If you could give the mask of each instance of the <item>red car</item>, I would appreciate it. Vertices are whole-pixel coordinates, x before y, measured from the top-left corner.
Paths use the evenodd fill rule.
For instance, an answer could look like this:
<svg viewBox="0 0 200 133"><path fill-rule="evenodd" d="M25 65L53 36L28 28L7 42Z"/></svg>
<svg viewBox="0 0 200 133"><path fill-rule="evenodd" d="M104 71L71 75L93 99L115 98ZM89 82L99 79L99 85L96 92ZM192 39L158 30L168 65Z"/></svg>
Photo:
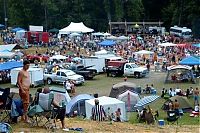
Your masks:
<svg viewBox="0 0 200 133"><path fill-rule="evenodd" d="M36 60L40 61L41 59L39 58L42 58L42 61L46 62L44 63L48 62L49 58L49 56L45 55L27 55L26 58L27 59L32 63L34 63L35 59Z"/></svg>

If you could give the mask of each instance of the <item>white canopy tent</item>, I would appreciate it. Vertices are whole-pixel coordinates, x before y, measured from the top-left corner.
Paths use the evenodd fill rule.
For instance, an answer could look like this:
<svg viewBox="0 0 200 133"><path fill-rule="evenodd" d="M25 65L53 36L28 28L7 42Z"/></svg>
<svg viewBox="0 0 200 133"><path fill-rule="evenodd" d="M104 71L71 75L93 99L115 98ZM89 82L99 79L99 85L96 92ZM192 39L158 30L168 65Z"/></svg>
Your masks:
<svg viewBox="0 0 200 133"><path fill-rule="evenodd" d="M121 119L122 121L126 121L126 117L125 102L123 102L115 98L107 97L108 96L103 96L96 99L100 100L99 101L99 104L103 106L105 111L107 114L106 109L107 111L109 106L110 108L110 115L111 113L115 114L115 110L116 112L119 107L121 110ZM86 100L85 102L86 114L86 118L89 119L90 119L92 114L91 115L92 109L95 105L94 99L89 99L91 100Z"/></svg>
<svg viewBox="0 0 200 133"><path fill-rule="evenodd" d="M77 33L82 33L93 32L94 30L85 26L83 23L84 22L77 23L71 22L70 25L60 30L59 29L59 34L67 34L76 32Z"/></svg>

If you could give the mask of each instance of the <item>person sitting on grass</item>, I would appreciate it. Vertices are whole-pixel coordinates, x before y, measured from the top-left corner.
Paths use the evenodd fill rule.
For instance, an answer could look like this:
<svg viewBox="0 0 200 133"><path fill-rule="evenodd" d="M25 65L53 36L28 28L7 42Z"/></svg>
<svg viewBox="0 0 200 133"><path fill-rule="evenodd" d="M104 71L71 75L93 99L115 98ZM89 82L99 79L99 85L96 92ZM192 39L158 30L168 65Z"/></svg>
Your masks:
<svg viewBox="0 0 200 133"><path fill-rule="evenodd" d="M146 95L147 93L150 94L151 92L151 86L150 88L148 84L147 84L145 89Z"/></svg>

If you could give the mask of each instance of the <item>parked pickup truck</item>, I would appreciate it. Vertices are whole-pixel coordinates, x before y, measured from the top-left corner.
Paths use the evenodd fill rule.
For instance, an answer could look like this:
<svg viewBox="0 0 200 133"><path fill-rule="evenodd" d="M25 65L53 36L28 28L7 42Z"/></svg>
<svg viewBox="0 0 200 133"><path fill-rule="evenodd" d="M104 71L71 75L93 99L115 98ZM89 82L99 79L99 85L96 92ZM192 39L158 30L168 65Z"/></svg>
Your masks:
<svg viewBox="0 0 200 133"><path fill-rule="evenodd" d="M133 76L137 78L144 77L148 74L147 68L141 67L140 67L134 63L129 63L126 61L109 61L108 63L108 67L107 65L106 70L107 76L111 76L110 75L113 77L125 75L123 76Z"/></svg>
<svg viewBox="0 0 200 133"><path fill-rule="evenodd" d="M44 74L44 80L47 81L47 84L51 84L52 82L61 83L63 84L66 80L71 79L69 80L73 80L75 85L83 84L84 82L84 77L75 73L76 72L74 72L70 70L62 69L60 70L59 70L55 73Z"/></svg>
<svg viewBox="0 0 200 133"><path fill-rule="evenodd" d="M84 67L84 65L80 64L74 64L69 66L67 67L69 68L65 68L71 70L78 74L83 76L85 80L86 79L93 79L95 76L97 72L95 69L87 69L93 66Z"/></svg>

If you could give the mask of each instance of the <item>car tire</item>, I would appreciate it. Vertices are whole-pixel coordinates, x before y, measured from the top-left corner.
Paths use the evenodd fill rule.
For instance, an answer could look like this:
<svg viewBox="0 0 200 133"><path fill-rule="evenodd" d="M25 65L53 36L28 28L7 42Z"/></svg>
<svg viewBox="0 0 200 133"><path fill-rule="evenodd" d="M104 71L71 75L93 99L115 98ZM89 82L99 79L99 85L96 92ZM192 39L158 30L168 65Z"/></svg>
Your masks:
<svg viewBox="0 0 200 133"><path fill-rule="evenodd" d="M114 77L116 77L117 74L115 72L111 72L111 76Z"/></svg>
<svg viewBox="0 0 200 133"><path fill-rule="evenodd" d="M52 83L52 79L48 78L47 80L47 84L50 85Z"/></svg>
<svg viewBox="0 0 200 133"><path fill-rule="evenodd" d="M136 78L140 78L140 74L141 73L137 72L134 74Z"/></svg>

